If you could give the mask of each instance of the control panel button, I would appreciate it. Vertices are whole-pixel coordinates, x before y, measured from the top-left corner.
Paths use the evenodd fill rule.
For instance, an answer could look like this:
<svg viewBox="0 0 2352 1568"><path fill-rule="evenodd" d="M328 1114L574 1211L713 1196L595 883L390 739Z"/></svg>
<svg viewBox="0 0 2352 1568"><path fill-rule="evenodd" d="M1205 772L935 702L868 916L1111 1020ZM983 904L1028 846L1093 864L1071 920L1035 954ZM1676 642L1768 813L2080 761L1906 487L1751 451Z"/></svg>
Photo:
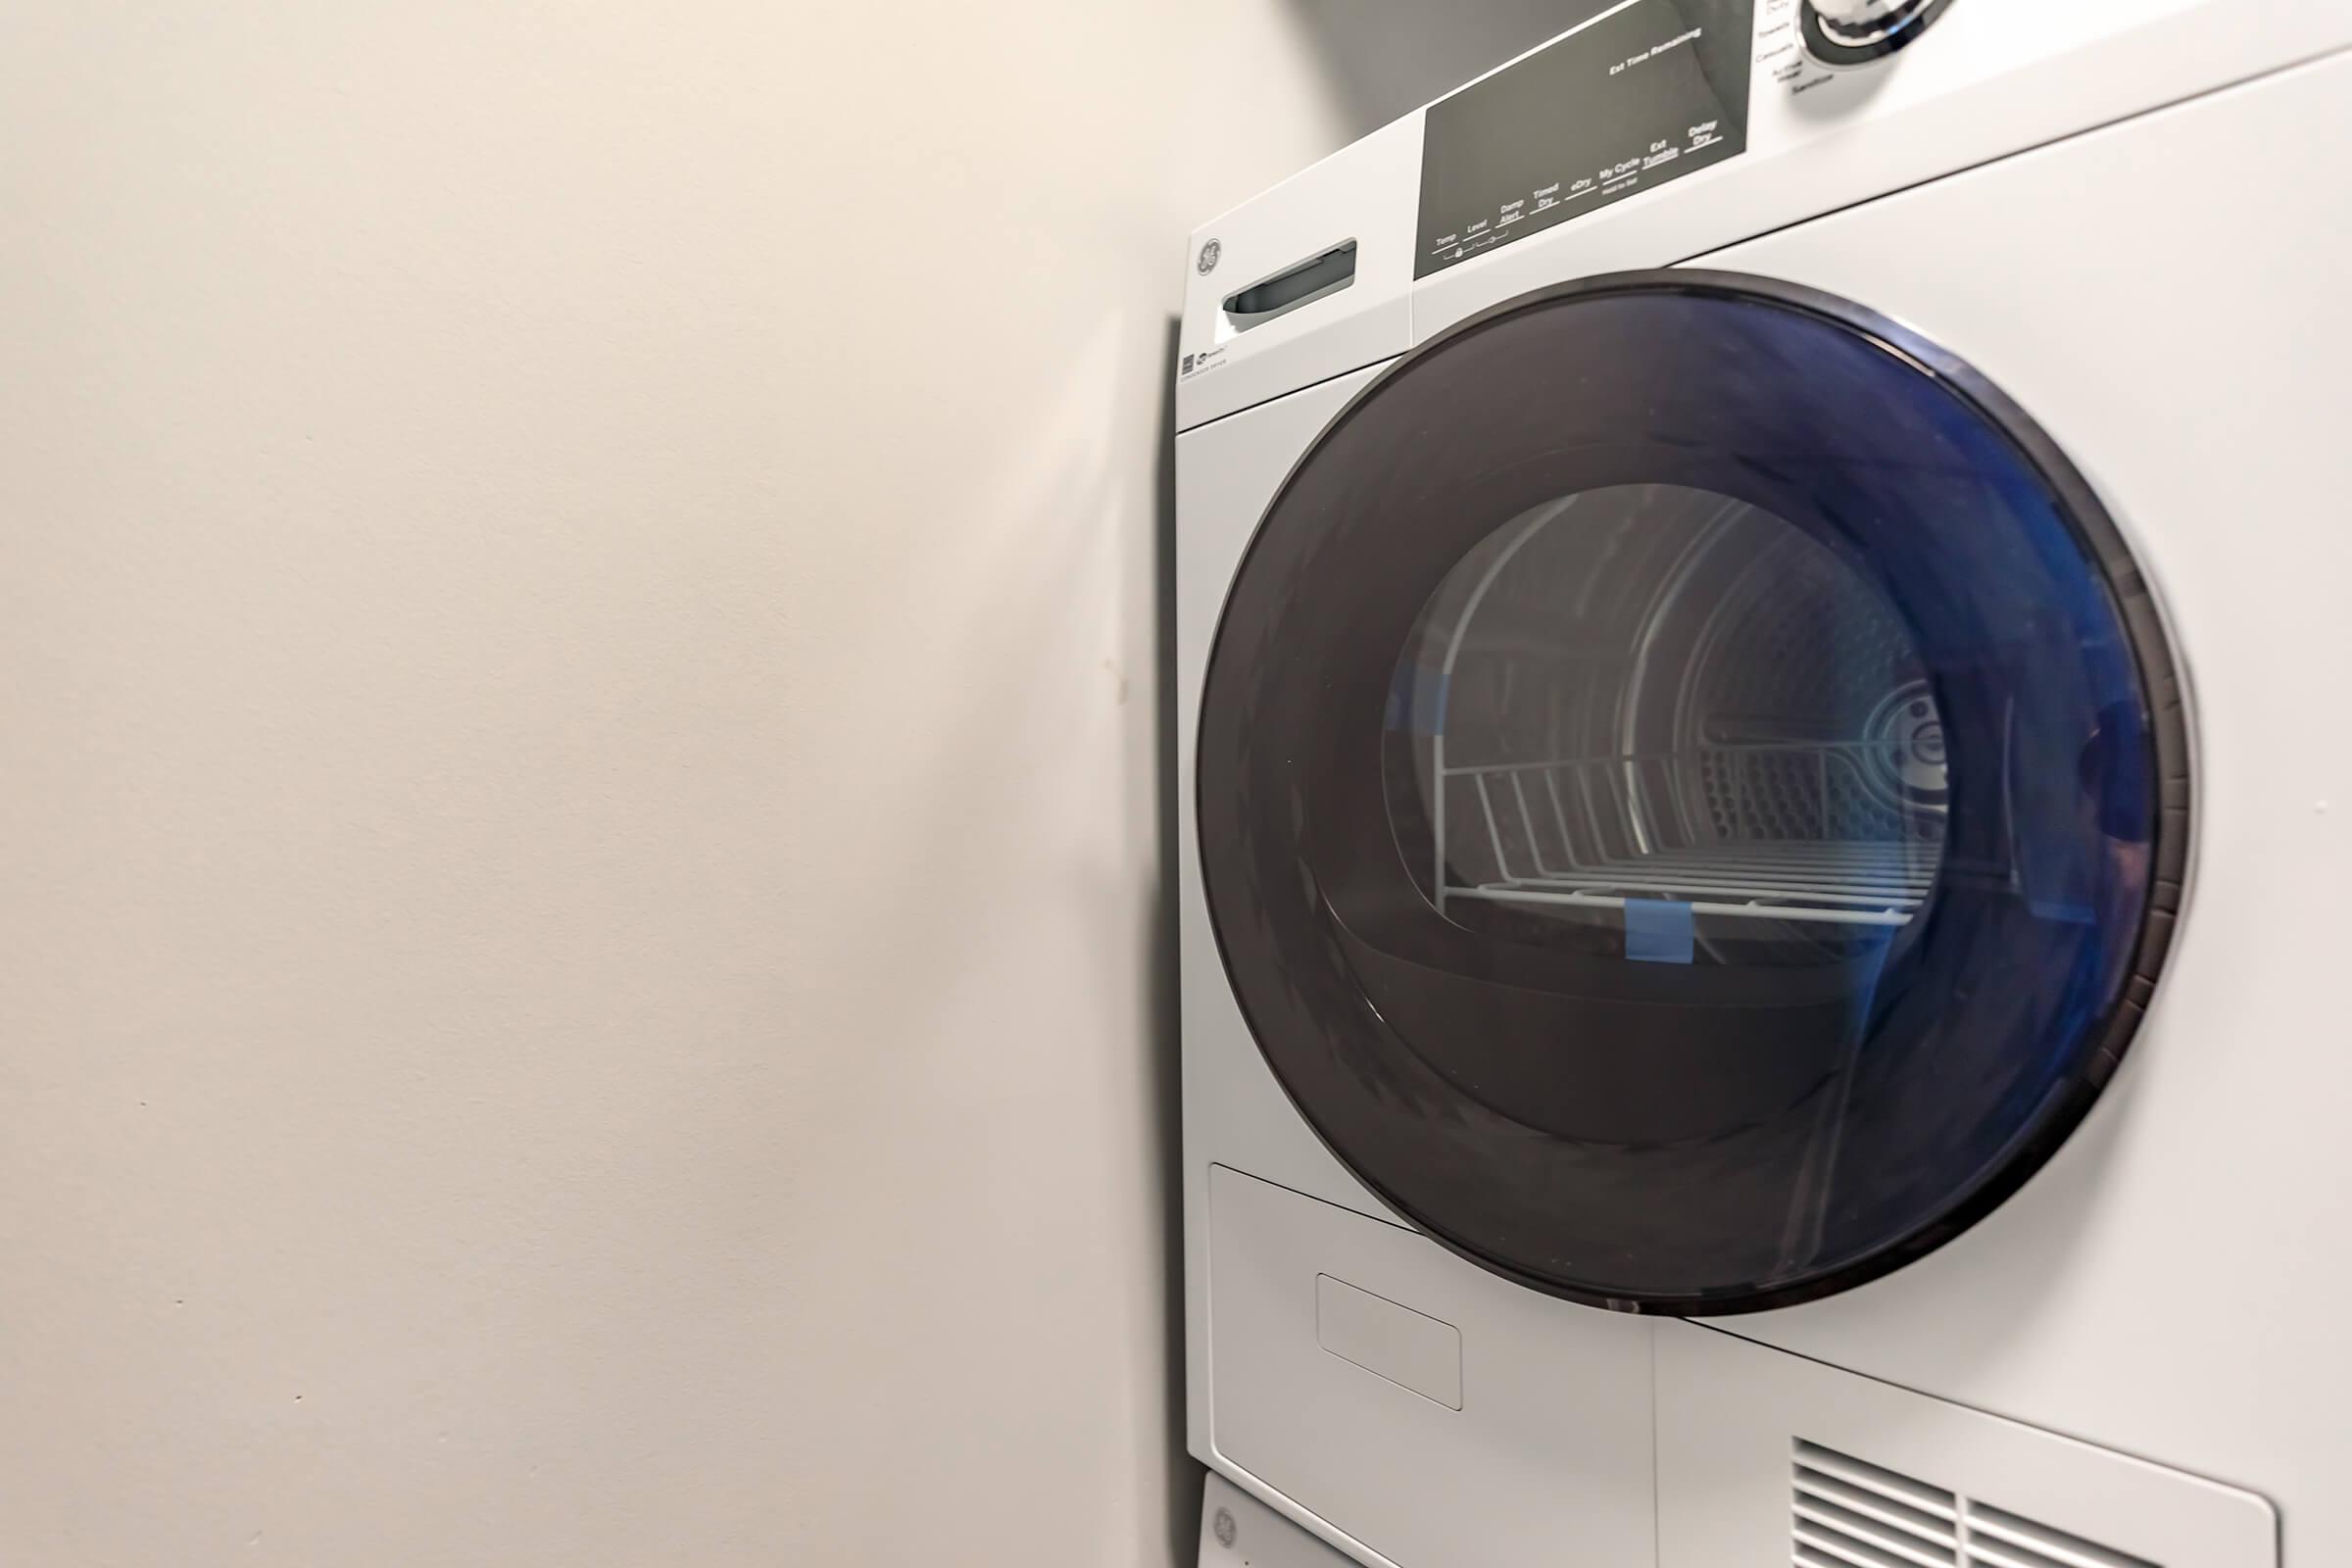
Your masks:
<svg viewBox="0 0 2352 1568"><path fill-rule="evenodd" d="M1803 0L1799 12L1799 29L1806 49L1818 62L1836 69L1871 65L1910 45L1948 10L1954 0Z"/></svg>
<svg viewBox="0 0 2352 1568"><path fill-rule="evenodd" d="M1858 28L1885 21L1909 8L1915 0L1813 0L1813 7L1825 20L1846 28Z"/></svg>

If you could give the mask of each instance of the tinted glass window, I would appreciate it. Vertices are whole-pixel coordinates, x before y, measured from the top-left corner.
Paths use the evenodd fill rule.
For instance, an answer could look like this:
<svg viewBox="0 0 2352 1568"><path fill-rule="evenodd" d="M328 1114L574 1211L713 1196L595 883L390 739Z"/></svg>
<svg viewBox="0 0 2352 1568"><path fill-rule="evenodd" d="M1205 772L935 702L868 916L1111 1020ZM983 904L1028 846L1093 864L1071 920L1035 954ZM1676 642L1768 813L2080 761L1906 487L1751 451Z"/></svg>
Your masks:
<svg viewBox="0 0 2352 1568"><path fill-rule="evenodd" d="M1677 271L1598 279L1528 296L1421 348L1343 411L1285 483L1236 574L1205 674L1196 756L1202 886L1235 994L1268 1062L1306 1121L1373 1192L1445 1244L1526 1284L1620 1309L1700 1313L1759 1309L1845 1289L1936 1247L2013 1193L2077 1125L2119 1063L2166 953L2185 866L2189 777L2178 684L2155 607L2115 527L2056 443L1984 377L1932 343L1843 301L1757 278Z"/></svg>

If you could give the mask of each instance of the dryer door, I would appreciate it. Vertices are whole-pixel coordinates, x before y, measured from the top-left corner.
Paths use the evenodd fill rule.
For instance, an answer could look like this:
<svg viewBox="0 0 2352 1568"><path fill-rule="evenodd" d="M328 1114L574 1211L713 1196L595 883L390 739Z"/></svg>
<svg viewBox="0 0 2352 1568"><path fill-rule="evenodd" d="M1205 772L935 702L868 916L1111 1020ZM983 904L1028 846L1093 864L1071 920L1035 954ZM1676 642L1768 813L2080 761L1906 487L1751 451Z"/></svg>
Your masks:
<svg viewBox="0 0 2352 1568"><path fill-rule="evenodd" d="M1599 278L1513 301L1428 344L1370 386L1327 428L1274 500L1233 583L1205 676L1196 775L1204 888L1230 979L1262 1051L1306 1121L1374 1193L1450 1248L1540 1290L1612 1308L1700 1315L1789 1304L1865 1282L1943 1243L2012 1194L2080 1121L2116 1067L2150 993L2180 901L2188 821L2186 737L2176 671L2148 592L2092 492L2046 435L1966 365L1846 302L1756 277L1679 271Z"/></svg>

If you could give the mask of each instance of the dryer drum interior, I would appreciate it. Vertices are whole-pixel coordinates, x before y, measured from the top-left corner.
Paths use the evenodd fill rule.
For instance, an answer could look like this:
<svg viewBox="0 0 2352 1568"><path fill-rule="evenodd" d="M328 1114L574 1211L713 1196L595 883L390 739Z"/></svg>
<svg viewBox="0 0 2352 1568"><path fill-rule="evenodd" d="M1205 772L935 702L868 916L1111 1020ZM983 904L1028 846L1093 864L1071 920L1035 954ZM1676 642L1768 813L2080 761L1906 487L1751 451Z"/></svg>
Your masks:
<svg viewBox="0 0 2352 1568"><path fill-rule="evenodd" d="M1546 504L1494 533L1447 574L1422 612L1400 662L1385 781L1399 852L1433 907L1473 930L1605 949L1630 930L1635 956L1657 961L1797 962L1898 941L1923 911L1941 858L1947 796L1945 740L1925 665L1899 614L1860 566L1781 517L1720 494L1656 484L1592 492Z"/></svg>

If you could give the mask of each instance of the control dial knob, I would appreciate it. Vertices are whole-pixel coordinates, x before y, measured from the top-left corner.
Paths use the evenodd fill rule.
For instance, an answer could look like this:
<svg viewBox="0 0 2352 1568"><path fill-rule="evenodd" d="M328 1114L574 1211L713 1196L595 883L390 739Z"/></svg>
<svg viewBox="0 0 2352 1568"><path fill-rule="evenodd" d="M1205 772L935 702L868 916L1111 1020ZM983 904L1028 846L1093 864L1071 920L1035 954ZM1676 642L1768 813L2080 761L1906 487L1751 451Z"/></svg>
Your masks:
<svg viewBox="0 0 2352 1568"><path fill-rule="evenodd" d="M1807 52L1824 65L1842 69L1870 64L1910 45L1951 6L1953 0L1800 0L1799 27Z"/></svg>

